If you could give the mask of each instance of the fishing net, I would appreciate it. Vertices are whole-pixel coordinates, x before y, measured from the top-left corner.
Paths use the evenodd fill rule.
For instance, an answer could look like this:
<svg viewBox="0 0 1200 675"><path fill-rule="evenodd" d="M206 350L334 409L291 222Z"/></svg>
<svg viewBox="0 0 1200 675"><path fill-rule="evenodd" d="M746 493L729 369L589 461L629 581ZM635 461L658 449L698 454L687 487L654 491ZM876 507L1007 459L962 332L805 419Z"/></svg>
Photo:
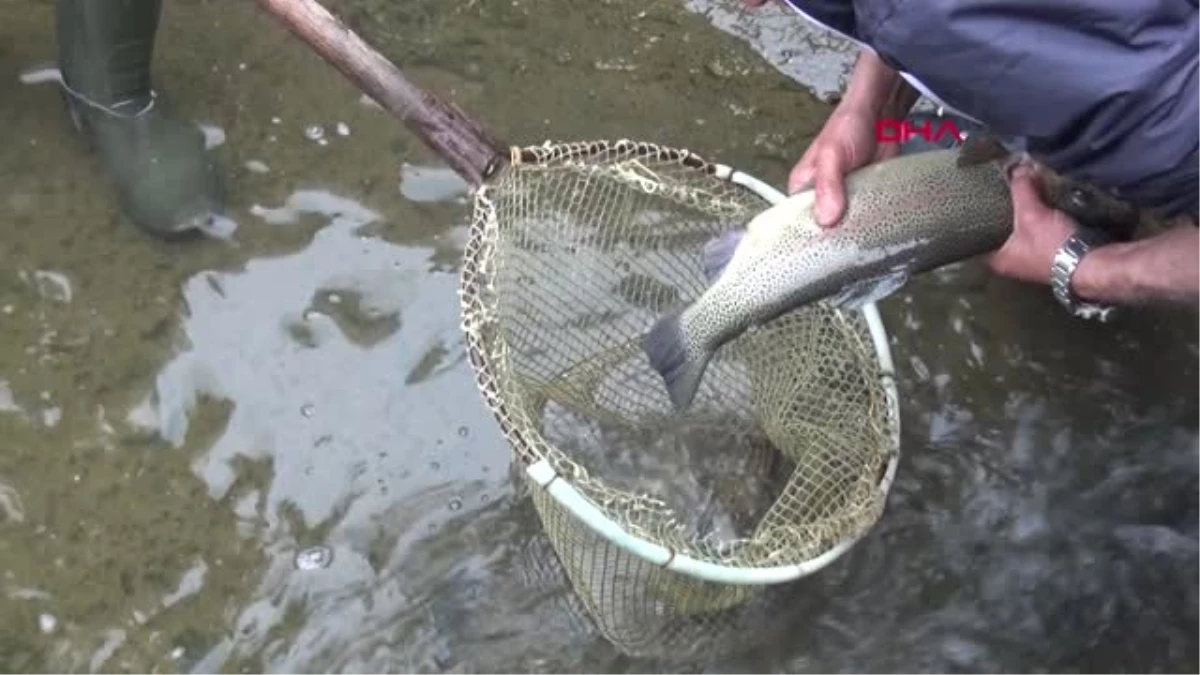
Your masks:
<svg viewBox="0 0 1200 675"><path fill-rule="evenodd" d="M848 313L822 303L805 307L743 335L717 352L688 411L673 410L661 379L641 352L641 339L659 316L696 299L706 287L700 250L723 231L743 226L771 204L770 187L686 151L623 141L540 145L513 149L512 162L477 192L462 274L463 328L480 389L521 466L538 515L572 586L599 630L620 649L637 656L676 656L724 646L715 638L761 601L767 585L809 574L840 555L880 517L897 457L898 431L890 358L874 306Z"/></svg>

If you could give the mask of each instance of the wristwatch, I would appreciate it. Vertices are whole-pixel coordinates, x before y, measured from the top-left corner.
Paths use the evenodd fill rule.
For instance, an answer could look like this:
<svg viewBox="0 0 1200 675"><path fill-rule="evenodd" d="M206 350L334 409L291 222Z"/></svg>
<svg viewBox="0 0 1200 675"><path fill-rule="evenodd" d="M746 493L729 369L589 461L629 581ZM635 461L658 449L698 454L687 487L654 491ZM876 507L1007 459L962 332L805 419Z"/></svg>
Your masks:
<svg viewBox="0 0 1200 675"><path fill-rule="evenodd" d="M1095 247L1108 243L1112 239L1105 233L1094 229L1080 228L1065 241L1055 254L1051 268L1050 284L1055 298L1074 316L1086 319L1096 319L1102 322L1110 321L1116 313L1116 307L1083 301L1072 290L1071 283L1075 270L1085 255Z"/></svg>

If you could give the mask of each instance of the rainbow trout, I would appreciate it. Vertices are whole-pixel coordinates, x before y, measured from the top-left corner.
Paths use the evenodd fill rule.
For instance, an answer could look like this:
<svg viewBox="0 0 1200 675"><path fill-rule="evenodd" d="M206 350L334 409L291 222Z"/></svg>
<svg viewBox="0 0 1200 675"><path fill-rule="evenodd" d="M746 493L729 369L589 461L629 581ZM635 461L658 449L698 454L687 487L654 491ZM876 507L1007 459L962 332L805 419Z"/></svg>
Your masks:
<svg viewBox="0 0 1200 675"><path fill-rule="evenodd" d="M1025 156L1012 153L987 135L972 135L960 149L936 150L901 156L860 169L846 176L847 207L837 228L820 229L811 214L815 192L799 192L755 217L744 230L734 230L708 243L703 252L704 269L711 285L694 303L677 312L660 318L643 339L642 347L652 367L662 376L674 407L681 410L690 406L714 352L747 330L821 299L848 310L880 300L903 286L911 276L998 249L1012 233L1013 213L1007 173ZM1129 240L1141 214L1131 206L1090 185L1067 179L1035 164L1039 188L1045 202L1074 216L1082 224L1107 230L1114 239Z"/></svg>

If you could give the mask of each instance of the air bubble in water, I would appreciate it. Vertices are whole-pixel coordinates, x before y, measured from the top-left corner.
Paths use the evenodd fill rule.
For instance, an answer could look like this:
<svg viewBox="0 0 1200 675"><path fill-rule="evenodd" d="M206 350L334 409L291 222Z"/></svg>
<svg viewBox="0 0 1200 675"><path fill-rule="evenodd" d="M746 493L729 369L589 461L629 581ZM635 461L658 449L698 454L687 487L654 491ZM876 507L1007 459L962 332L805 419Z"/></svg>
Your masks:
<svg viewBox="0 0 1200 675"><path fill-rule="evenodd" d="M302 417L309 418L313 416L315 412L315 407L312 403L303 404L300 410Z"/></svg>
<svg viewBox="0 0 1200 675"><path fill-rule="evenodd" d="M462 499L455 498L450 501L449 505L450 511L457 511L461 509L462 505Z"/></svg>
<svg viewBox="0 0 1200 675"><path fill-rule="evenodd" d="M326 546L318 545L301 550L295 555L294 564L297 569L308 571L326 568L331 564L333 557L333 550Z"/></svg>
<svg viewBox="0 0 1200 675"><path fill-rule="evenodd" d="M464 437L468 436L469 431L466 426L460 426L458 429L458 434L460 437Z"/></svg>
<svg viewBox="0 0 1200 675"><path fill-rule="evenodd" d="M319 125L309 125L305 131L305 135L309 140L318 141L324 137L324 129Z"/></svg>

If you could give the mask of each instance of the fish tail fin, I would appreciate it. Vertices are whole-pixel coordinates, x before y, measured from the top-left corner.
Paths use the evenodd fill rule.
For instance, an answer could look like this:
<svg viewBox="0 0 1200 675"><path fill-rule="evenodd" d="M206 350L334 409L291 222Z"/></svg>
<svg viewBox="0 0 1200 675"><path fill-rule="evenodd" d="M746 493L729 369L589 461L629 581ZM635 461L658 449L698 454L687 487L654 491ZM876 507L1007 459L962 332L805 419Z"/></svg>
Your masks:
<svg viewBox="0 0 1200 675"><path fill-rule="evenodd" d="M710 240L704 245L702 254L704 271L709 284L714 283L719 278L731 261L737 249L745 234L745 230L730 230Z"/></svg>
<svg viewBox="0 0 1200 675"><path fill-rule="evenodd" d="M690 406L697 392L704 373L713 353L707 350L696 351L688 349L684 328L681 322L682 312L676 312L659 319L643 339L642 347L652 367L663 379L671 401L677 410L683 410Z"/></svg>

